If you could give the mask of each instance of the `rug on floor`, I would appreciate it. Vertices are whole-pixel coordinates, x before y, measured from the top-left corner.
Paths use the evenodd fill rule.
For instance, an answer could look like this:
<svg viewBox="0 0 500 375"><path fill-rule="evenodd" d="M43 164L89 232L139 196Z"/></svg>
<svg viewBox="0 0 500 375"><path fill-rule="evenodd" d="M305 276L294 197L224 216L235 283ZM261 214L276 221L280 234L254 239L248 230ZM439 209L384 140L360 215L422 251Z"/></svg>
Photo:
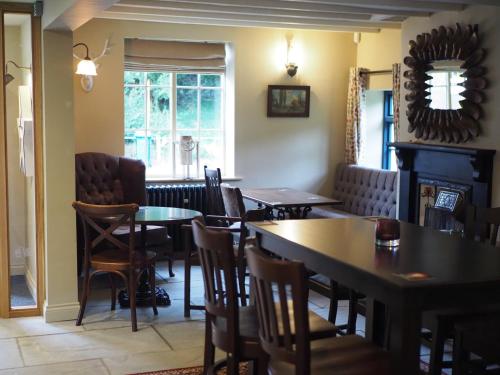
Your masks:
<svg viewBox="0 0 500 375"><path fill-rule="evenodd" d="M197 366L195 367L181 368L177 369L165 370L149 372L142 373L130 374L131 375L201 375L203 371L203 366ZM428 374L429 367L427 363L421 361L420 366L424 374ZM245 363L240 366L240 375L247 374L247 367ZM224 375L226 374L225 370L221 370L217 375ZM443 375L447 374L443 372Z"/></svg>
<svg viewBox="0 0 500 375"><path fill-rule="evenodd" d="M203 366L197 366L195 367L191 367L174 369L157 371L147 372L143 373L129 374L132 375L201 375L203 371ZM242 363L244 364L240 364L240 375L247 374L248 372L246 363ZM225 375L226 373L225 369L223 369L216 374L218 375Z"/></svg>

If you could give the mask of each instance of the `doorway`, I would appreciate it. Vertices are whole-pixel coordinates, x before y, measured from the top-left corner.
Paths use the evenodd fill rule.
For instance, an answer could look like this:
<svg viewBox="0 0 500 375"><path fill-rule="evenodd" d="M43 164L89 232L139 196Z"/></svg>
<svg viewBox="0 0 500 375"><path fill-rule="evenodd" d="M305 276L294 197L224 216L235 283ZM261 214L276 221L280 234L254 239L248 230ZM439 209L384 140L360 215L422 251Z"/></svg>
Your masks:
<svg viewBox="0 0 500 375"><path fill-rule="evenodd" d="M2 141L0 147L0 204L3 208L0 213L0 281L2 286L0 290L0 316L5 317L40 315L43 301L43 202L42 144L40 54L40 17L33 16L33 4L0 4L0 36L1 44L0 59L4 69L0 79L0 107L2 115L0 119L0 137Z"/></svg>

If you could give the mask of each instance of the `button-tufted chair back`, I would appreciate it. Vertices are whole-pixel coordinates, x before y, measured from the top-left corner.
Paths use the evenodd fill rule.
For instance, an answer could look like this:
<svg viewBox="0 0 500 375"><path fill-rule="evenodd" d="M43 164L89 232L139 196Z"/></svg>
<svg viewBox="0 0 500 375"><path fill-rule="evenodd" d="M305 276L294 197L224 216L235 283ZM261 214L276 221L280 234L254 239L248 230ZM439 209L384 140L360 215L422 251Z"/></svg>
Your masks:
<svg viewBox="0 0 500 375"><path fill-rule="evenodd" d="M135 203L141 205L146 205L145 176L145 165L141 160L137 160L100 153L89 152L75 155L76 189L76 200L91 204L96 204L107 205L114 204Z"/></svg>
<svg viewBox="0 0 500 375"><path fill-rule="evenodd" d="M365 168L353 165L339 164L336 171L333 197L344 202L343 210L356 215L365 216L382 216L396 219L397 182L397 172L391 171Z"/></svg>

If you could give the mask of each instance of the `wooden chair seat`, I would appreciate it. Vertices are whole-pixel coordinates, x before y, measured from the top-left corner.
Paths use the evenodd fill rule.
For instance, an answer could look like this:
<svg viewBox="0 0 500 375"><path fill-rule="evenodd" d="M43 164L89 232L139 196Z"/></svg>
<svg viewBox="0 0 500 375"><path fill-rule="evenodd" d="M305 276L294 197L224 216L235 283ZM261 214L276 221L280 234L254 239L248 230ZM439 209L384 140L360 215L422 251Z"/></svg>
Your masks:
<svg viewBox="0 0 500 375"><path fill-rule="evenodd" d="M92 268L97 269L102 269L125 270L129 268L130 264L128 253L118 249L108 249L91 256L90 263ZM137 252L134 254L135 267L144 267L155 263L157 256L156 252L148 251L145 253L141 253Z"/></svg>
<svg viewBox="0 0 500 375"><path fill-rule="evenodd" d="M255 306L250 306L240 307L239 312L240 335L246 340L250 340L253 339L258 340L258 329L257 312ZM337 327L314 312L309 310L309 322L311 339L315 340L333 337L337 334ZM219 332L226 332L226 319L217 318L215 322L215 326ZM289 301L289 313L291 318L293 319L293 306L291 301ZM278 309L278 322L281 322L281 317ZM292 334L295 334L295 327L292 325ZM279 330L283 330L282 324Z"/></svg>
<svg viewBox="0 0 500 375"><path fill-rule="evenodd" d="M386 375L391 373L389 362L389 355L380 348L359 336L353 335L347 335L347 336L311 341L311 374L340 375ZM295 366L289 363L271 360L269 364L270 373L274 375L287 375L295 373Z"/></svg>

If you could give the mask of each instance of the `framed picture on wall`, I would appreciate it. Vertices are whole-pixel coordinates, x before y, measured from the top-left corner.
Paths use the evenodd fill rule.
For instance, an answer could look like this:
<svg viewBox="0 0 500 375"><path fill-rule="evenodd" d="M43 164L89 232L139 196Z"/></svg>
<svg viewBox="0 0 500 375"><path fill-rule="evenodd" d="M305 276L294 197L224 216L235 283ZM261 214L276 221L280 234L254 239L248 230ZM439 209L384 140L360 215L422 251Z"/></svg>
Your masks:
<svg viewBox="0 0 500 375"><path fill-rule="evenodd" d="M267 117L309 117L310 97L310 86L275 85L268 85L267 106Z"/></svg>

